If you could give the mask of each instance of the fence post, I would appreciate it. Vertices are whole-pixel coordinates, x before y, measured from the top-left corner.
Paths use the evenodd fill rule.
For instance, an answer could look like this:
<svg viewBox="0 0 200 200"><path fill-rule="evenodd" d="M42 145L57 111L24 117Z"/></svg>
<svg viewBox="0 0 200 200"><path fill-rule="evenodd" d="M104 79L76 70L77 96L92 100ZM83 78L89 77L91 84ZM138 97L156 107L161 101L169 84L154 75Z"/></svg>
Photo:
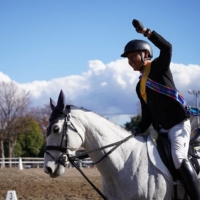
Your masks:
<svg viewBox="0 0 200 200"><path fill-rule="evenodd" d="M19 157L19 165L18 163L19 170L23 170L22 159L23 158Z"/></svg>
<svg viewBox="0 0 200 200"><path fill-rule="evenodd" d="M82 163L80 159L79 162L79 167L82 168Z"/></svg>

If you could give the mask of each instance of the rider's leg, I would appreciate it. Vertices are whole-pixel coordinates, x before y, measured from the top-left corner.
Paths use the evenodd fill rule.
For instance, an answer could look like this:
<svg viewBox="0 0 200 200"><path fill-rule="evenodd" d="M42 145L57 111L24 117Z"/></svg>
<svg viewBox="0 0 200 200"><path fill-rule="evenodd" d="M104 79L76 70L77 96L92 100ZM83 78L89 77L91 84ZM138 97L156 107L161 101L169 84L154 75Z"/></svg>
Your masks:
<svg viewBox="0 0 200 200"><path fill-rule="evenodd" d="M181 167L178 170L179 173L182 179L182 181L187 192L191 200L200 200L200 190L196 173L190 162L187 160L183 160L182 163Z"/></svg>
<svg viewBox="0 0 200 200"><path fill-rule="evenodd" d="M171 143L171 148L172 156L174 163L175 167L181 175L183 183L187 192L192 200L200 200L200 189L198 185L198 181L196 173L190 162L188 161L187 156L188 152L189 144L191 129L190 121L186 119L186 121L180 123L176 125L169 130L169 134L168 136Z"/></svg>

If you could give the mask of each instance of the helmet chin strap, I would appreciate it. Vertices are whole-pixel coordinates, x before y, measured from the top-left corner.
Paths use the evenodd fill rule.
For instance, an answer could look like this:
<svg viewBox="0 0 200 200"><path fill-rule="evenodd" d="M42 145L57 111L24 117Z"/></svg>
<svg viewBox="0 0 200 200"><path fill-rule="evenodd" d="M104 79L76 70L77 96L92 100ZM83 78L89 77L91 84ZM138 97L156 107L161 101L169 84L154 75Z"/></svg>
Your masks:
<svg viewBox="0 0 200 200"><path fill-rule="evenodd" d="M145 59L142 53L142 51L140 51L140 53L142 64L140 70L141 73L144 68L145 64L145 60L151 60L148 58Z"/></svg>
<svg viewBox="0 0 200 200"><path fill-rule="evenodd" d="M145 61L144 63L145 60L141 50L140 53L142 64L140 70L141 73L144 68Z"/></svg>

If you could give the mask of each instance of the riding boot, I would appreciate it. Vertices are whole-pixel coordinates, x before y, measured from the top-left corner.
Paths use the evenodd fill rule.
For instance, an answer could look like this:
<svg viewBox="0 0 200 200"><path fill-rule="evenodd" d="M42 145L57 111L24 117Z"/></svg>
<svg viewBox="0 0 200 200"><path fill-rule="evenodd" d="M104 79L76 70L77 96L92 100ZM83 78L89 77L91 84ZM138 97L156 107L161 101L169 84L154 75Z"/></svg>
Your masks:
<svg viewBox="0 0 200 200"><path fill-rule="evenodd" d="M189 196L191 200L200 200L200 188L198 182L197 176L195 171L191 164L188 160L184 159L181 166L178 170L179 173L181 177L181 179L185 188L185 189Z"/></svg>

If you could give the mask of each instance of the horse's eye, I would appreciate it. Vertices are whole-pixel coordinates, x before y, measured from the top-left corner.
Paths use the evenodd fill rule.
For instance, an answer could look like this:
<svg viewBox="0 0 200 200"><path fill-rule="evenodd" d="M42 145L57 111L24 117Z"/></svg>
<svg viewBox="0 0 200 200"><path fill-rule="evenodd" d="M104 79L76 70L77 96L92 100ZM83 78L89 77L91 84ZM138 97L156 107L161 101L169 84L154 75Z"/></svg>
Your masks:
<svg viewBox="0 0 200 200"><path fill-rule="evenodd" d="M55 125L53 128L53 132L56 133L58 133L60 129L59 126Z"/></svg>

